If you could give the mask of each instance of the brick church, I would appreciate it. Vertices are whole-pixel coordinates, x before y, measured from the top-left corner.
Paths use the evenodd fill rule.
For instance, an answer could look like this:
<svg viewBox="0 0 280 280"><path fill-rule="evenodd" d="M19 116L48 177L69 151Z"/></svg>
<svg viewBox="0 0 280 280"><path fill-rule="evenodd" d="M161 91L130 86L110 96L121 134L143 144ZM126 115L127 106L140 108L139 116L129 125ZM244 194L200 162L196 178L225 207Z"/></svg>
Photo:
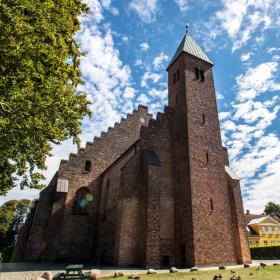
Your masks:
<svg viewBox="0 0 280 280"><path fill-rule="evenodd" d="M167 68L168 76L168 106L153 119L146 107L141 106L119 122L74 154L70 154L69 159L61 161L59 169L47 187L41 191L39 200L21 230L13 255L13 261L59 261L90 262L97 265L164 267L172 266L185 267L197 265L243 263L251 261L247 238L239 180L229 167L227 148L222 146L211 61L190 35L186 33Z"/></svg>

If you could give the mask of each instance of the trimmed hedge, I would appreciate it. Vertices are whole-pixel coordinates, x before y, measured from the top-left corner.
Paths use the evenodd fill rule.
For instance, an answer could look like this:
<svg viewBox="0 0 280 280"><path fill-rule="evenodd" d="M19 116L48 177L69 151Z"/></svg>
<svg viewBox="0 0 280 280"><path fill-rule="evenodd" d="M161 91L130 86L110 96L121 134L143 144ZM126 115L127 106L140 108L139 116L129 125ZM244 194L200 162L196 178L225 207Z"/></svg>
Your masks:
<svg viewBox="0 0 280 280"><path fill-rule="evenodd" d="M264 247L258 247L250 248L252 259L256 260L267 259L267 260L272 259L280 259L280 246L268 246Z"/></svg>

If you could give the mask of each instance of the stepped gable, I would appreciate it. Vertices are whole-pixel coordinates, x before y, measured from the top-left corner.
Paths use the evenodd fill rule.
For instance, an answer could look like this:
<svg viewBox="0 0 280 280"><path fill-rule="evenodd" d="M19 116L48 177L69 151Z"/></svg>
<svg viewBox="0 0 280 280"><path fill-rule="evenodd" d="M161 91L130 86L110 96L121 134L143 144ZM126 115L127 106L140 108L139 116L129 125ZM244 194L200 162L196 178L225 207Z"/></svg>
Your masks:
<svg viewBox="0 0 280 280"><path fill-rule="evenodd" d="M148 126L142 126L141 129L141 140L142 146L144 149L149 148L149 149L153 149L152 145L151 147L151 143L154 142L160 133L161 129L165 126L166 122L170 120L172 113L172 108L169 106L165 106L164 111L165 112L158 112L156 117L154 120L152 117L149 121ZM150 138L155 138L152 142Z"/></svg>
<svg viewBox="0 0 280 280"><path fill-rule="evenodd" d="M135 110L125 118L121 118L120 122L116 122L113 127L108 127L107 132L101 132L100 137L95 136L93 142L87 142L84 148L79 149L78 154L71 153L68 160L62 160L60 164L59 173L59 177L67 179L75 174L78 175L85 175L83 181L85 185L98 176L102 172L129 147L140 138L140 132L141 126L147 126L149 121L152 116L148 111L148 107L139 105L137 110ZM85 160L91 161L92 165L92 172L85 174L84 169Z"/></svg>
<svg viewBox="0 0 280 280"><path fill-rule="evenodd" d="M151 118L150 119L148 125L149 126L144 126L140 129L144 132L142 133L148 133L148 131L152 131L153 129L158 128L164 123L164 121L170 118L172 110L171 107L165 105L164 112L158 112L155 119Z"/></svg>

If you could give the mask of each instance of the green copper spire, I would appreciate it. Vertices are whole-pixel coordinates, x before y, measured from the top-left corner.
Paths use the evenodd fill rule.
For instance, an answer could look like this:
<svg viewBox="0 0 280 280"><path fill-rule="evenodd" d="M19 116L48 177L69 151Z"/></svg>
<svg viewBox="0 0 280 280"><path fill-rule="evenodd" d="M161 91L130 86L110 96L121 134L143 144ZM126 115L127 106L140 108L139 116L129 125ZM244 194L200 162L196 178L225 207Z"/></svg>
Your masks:
<svg viewBox="0 0 280 280"><path fill-rule="evenodd" d="M212 61L209 59L205 53L199 46L195 41L188 33L188 24L186 27L186 33L180 44L170 62L166 70L170 69L169 68L173 63L179 56L182 52L185 52L201 59L213 65Z"/></svg>

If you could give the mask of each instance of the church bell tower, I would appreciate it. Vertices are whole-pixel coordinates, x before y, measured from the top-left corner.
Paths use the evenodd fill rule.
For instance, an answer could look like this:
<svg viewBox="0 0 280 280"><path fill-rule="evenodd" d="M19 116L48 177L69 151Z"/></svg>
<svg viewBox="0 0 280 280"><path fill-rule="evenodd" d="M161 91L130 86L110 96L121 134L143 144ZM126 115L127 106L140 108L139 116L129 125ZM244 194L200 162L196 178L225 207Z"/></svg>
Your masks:
<svg viewBox="0 0 280 280"><path fill-rule="evenodd" d="M235 238L235 232L232 225L234 218L232 214L230 198L225 170L227 164L227 156L225 156L225 150L222 146L212 69L213 63L195 41L187 32L184 36L167 69L168 73L168 100L173 112L173 121L171 131L174 150L173 163L173 171L175 179L174 193L175 221L175 253L176 265L183 267L193 265L198 265L218 263L229 263L244 262L238 256Z"/></svg>

